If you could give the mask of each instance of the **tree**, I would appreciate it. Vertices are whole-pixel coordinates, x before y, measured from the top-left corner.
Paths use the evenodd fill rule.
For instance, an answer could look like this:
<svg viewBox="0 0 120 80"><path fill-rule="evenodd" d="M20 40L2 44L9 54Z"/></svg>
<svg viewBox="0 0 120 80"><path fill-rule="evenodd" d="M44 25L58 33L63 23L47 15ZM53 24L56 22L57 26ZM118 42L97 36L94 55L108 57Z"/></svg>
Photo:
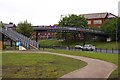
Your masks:
<svg viewBox="0 0 120 80"><path fill-rule="evenodd" d="M0 25L0 27L5 28L4 24L3 24L1 20Z"/></svg>
<svg viewBox="0 0 120 80"><path fill-rule="evenodd" d="M18 32L24 35L25 36L30 37L31 36L33 32L33 28L30 22L29 24L27 21L22 22L18 23L17 28L17 32Z"/></svg>
<svg viewBox="0 0 120 80"><path fill-rule="evenodd" d="M80 27L87 28L88 26L87 20L86 20L84 16L78 15L77 15L71 14L73 15L69 15L62 18L59 22L58 26L65 27ZM77 38L79 34L77 32L73 33L69 34L71 33L63 33L59 35L60 37L60 35L66 39L72 37L72 36L75 38L73 38L76 42L76 38Z"/></svg>
<svg viewBox="0 0 120 80"><path fill-rule="evenodd" d="M120 32L120 28L119 30L120 26L120 19L116 18L112 18L114 19L110 19L106 21L105 22L101 27L101 30L105 31L107 35L113 39L114 40L116 40L116 27L118 27L117 31L118 29L118 32ZM119 33L118 35L120 37Z"/></svg>
<svg viewBox="0 0 120 80"><path fill-rule="evenodd" d="M84 16L78 15L78 16L73 14L72 15L66 16L59 21L59 26L70 27L88 27L87 21Z"/></svg>
<svg viewBox="0 0 120 80"><path fill-rule="evenodd" d="M117 31L118 37L118 41L120 41L120 16L117 21Z"/></svg>

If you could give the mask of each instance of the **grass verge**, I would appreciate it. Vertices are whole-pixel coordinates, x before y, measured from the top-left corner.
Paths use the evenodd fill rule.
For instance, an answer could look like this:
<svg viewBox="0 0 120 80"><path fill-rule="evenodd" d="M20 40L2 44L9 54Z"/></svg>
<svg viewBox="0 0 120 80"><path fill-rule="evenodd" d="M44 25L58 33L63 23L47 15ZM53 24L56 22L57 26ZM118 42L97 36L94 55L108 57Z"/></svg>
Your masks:
<svg viewBox="0 0 120 80"><path fill-rule="evenodd" d="M23 54L19 53L3 53L2 56L3 68L2 66L3 72L2 77L5 78L58 78L65 74L75 70L83 67L87 65L87 63L77 60L70 58L60 56L45 54L36 54L32 53L28 54L24 53Z"/></svg>
<svg viewBox="0 0 120 80"><path fill-rule="evenodd" d="M72 42L74 41L67 41L66 43L66 41L52 40L40 40L39 43L41 46L69 46L67 45L75 47L73 46L77 45L83 45L83 41L74 42L76 41ZM116 42L103 42L95 41L97 42L91 41L86 41L86 44L91 44L96 46L96 48L100 48L104 49L108 48L106 49L112 49L112 48L116 49L117 47L116 46ZM118 42L118 45L120 45L120 42Z"/></svg>

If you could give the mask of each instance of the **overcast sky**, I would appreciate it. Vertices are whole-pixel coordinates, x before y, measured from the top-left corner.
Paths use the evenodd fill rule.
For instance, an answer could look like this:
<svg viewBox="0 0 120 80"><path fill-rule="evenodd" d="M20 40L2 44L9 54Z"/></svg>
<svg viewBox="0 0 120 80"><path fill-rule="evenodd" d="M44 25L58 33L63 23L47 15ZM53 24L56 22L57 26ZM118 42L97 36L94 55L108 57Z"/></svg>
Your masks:
<svg viewBox="0 0 120 80"><path fill-rule="evenodd" d="M59 22L60 18L61 15L74 14L82 14L93 13L108 12L112 13L116 15L118 15L118 4L119 0L0 0L0 21L3 21L5 23L13 22L13 23L17 24L21 21L28 20L26 21L30 22L34 25L51 25L55 24Z"/></svg>

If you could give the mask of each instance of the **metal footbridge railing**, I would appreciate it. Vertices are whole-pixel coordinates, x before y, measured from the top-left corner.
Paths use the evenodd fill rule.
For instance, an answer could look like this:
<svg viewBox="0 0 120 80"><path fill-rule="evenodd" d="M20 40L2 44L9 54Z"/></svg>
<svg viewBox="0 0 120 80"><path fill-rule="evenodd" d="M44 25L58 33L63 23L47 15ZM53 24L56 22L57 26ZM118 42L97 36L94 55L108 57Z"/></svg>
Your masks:
<svg viewBox="0 0 120 80"><path fill-rule="evenodd" d="M47 26L34 26L33 29L37 31L45 31L58 32L68 32L72 31L76 32L77 31L78 32L91 33L95 34L106 35L106 33L104 31L92 29L90 28L86 28L78 27L80 28L76 27L68 27L70 26L66 27L54 26L49 27Z"/></svg>
<svg viewBox="0 0 120 80"><path fill-rule="evenodd" d="M38 41L37 43L36 41L29 39L31 38L28 38L25 36L9 28L3 29L5 28L0 27L0 33L1 33L12 39L13 41L17 42L21 42L23 46L27 49L33 48L38 49L39 47Z"/></svg>

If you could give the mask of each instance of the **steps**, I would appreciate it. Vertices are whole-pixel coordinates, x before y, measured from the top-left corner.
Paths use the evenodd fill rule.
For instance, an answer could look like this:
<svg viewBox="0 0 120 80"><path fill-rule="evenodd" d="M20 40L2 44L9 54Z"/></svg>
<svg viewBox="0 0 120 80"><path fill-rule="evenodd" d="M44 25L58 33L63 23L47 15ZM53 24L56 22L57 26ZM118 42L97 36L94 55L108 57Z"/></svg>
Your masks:
<svg viewBox="0 0 120 80"><path fill-rule="evenodd" d="M28 38L25 36L9 28L3 29L5 28L0 27L0 33L4 34L5 35L11 39L16 42L21 42L22 43L22 47L23 46L27 49L33 49L31 48L35 49L39 49L39 45L36 41L32 40L29 38Z"/></svg>

